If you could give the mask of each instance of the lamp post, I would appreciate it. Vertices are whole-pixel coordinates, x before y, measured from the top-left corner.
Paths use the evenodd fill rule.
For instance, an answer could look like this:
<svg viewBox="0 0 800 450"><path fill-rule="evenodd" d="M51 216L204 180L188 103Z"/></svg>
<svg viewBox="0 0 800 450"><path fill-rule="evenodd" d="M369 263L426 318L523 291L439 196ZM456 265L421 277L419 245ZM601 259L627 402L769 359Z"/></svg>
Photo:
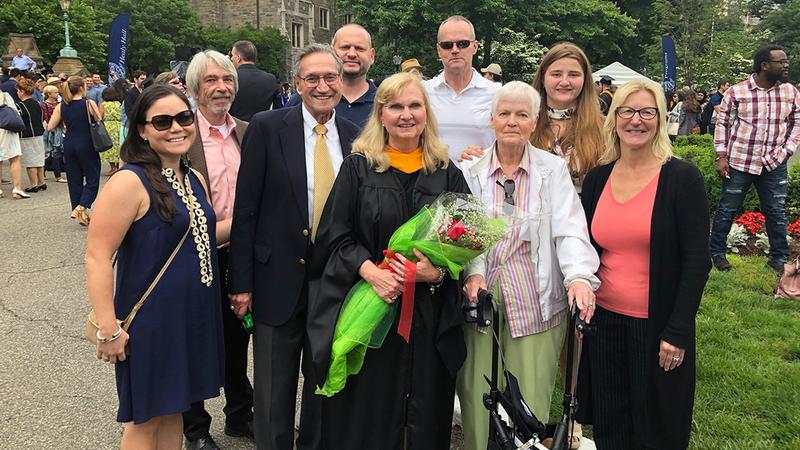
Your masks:
<svg viewBox="0 0 800 450"><path fill-rule="evenodd" d="M65 32L65 45L60 51L60 56L69 57L77 57L77 51L70 46L69 27L69 11L72 1L70 0L58 0L63 12L63 16Z"/></svg>

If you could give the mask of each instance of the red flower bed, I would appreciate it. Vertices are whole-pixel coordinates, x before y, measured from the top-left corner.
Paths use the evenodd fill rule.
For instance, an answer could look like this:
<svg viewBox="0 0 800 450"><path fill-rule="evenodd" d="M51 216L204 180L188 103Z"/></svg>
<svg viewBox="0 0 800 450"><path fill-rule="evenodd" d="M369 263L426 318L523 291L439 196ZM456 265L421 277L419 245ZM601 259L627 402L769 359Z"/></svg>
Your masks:
<svg viewBox="0 0 800 450"><path fill-rule="evenodd" d="M799 217L796 221L789 225L787 230L789 235L793 237L793 238L800 239L800 219Z"/></svg>
<svg viewBox="0 0 800 450"><path fill-rule="evenodd" d="M763 214L760 212L749 211L744 213L738 218L735 221L735 223L745 228L750 235L754 236L763 231L765 224L765 219Z"/></svg>

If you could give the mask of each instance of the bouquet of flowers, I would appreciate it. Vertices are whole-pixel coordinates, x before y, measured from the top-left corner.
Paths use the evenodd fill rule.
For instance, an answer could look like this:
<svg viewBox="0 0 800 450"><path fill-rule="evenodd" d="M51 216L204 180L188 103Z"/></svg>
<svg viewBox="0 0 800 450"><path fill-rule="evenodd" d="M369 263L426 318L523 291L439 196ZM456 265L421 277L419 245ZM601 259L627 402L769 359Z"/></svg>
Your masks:
<svg viewBox="0 0 800 450"><path fill-rule="evenodd" d="M379 267L388 268L388 260L398 253L410 259L415 258L411 249L416 249L429 258L432 264L444 268L453 279L458 279L460 273L469 261L488 250L504 237L506 226L506 220L492 218L479 198L470 194L442 193L431 206L425 206L413 217L395 231L384 254L385 258ZM366 281L362 280L353 286L347 295L335 327L329 369L323 388L317 388L316 393L330 397L343 389L349 375L357 374L361 369L367 349L380 347L395 318L395 308L381 299ZM406 266L406 285L404 289L400 321L398 332L408 342L413 313L415 264L409 262Z"/></svg>

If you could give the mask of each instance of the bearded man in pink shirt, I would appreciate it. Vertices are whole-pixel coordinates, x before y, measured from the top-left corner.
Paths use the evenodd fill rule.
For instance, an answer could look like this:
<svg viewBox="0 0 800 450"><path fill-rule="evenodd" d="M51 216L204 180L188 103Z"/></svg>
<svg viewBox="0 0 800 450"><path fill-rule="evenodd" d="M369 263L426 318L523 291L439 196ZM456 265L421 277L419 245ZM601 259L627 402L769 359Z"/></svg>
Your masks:
<svg viewBox="0 0 800 450"><path fill-rule="evenodd" d="M238 90L237 72L229 58L219 52L209 50L195 54L186 72L186 88L198 104L196 115L197 137L187 153L191 166L203 175L209 190L209 196L217 218L218 242L219 267L221 274L221 305L223 318L225 347L225 380L224 389L226 400L224 411L226 416L225 433L232 436L253 438L252 423L253 390L247 375L247 356L249 337L241 322L232 311L228 298L229 242L237 178L241 159L241 144L248 124L233 117L229 111ZM191 409L183 414L186 449L219 449L209 432L211 417L205 410L202 402L192 404Z"/></svg>

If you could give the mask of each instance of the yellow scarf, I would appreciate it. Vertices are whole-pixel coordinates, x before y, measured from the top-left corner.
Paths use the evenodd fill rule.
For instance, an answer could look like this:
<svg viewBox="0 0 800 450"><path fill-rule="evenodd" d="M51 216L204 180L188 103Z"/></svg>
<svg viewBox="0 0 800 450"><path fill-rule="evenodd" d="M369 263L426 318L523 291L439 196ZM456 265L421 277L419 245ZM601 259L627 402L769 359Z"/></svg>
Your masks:
<svg viewBox="0 0 800 450"><path fill-rule="evenodd" d="M385 151L389 158L390 166L408 174L419 171L423 166L423 155L422 148L419 147L409 152L404 152L387 145Z"/></svg>

